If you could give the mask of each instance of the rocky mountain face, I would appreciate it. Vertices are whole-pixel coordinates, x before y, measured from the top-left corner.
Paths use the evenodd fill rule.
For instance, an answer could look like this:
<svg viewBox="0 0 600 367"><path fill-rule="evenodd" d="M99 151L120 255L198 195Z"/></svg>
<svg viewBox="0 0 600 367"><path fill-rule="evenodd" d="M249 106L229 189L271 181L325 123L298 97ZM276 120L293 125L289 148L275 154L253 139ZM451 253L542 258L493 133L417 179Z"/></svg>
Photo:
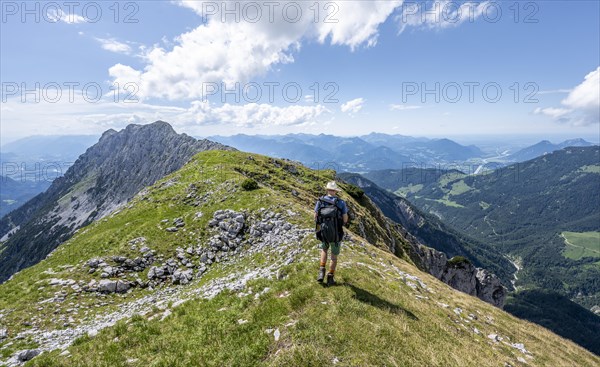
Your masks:
<svg viewBox="0 0 600 367"><path fill-rule="evenodd" d="M421 266L434 276L443 282L460 291L476 297L497 307L503 308L508 292L498 277L494 274L485 269L477 268L466 258L457 256L449 260L444 253L425 246L416 246L417 252Z"/></svg>
<svg viewBox="0 0 600 367"><path fill-rule="evenodd" d="M0 281L4 281L14 273L41 260L60 244L73 235L76 230L111 213L129 200L139 191L180 168L195 154L202 151L216 149L233 149L207 140L198 140L184 134L177 134L167 122L158 121L148 125L130 125L121 131L109 130L104 133L98 142L87 150L63 176L55 180L47 191L35 197L21 207L0 220L0 238L7 241L1 245L0 262Z"/></svg>

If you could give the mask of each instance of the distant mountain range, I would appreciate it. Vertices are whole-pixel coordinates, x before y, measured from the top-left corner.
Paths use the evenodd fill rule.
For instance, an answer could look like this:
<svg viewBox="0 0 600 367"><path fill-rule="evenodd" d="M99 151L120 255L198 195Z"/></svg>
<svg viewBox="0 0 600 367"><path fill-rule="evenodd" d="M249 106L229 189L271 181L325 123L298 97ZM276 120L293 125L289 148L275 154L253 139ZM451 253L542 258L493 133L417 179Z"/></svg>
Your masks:
<svg viewBox="0 0 600 367"><path fill-rule="evenodd" d="M317 169L330 168L339 171L366 172L375 170L400 169L411 167L431 167L448 166L496 169L511 163L524 161L567 146L588 146L593 144L581 139L574 139L555 144L544 141L514 153L506 152L498 157L490 157L498 153L484 152L475 145L465 146L449 139L430 139L422 137L413 137L395 134L373 133L357 137L339 137L331 135L292 134L286 135L236 135L227 137L215 136L209 139L246 151L299 161L311 168ZM1 175L9 177L18 182L31 181L42 181L49 182L65 174L67 170L86 149L99 140L97 135L73 135L71 136L32 136L3 145L0 150ZM3 206L0 215L19 207L24 201L9 198L11 204ZM37 185L25 184L29 193L33 195L41 193L46 186L42 184Z"/></svg>
<svg viewBox="0 0 600 367"><path fill-rule="evenodd" d="M508 160L516 162L522 162L533 159L540 156L551 153L555 151L560 150L567 147L582 147L593 146L594 144L584 140L585 139L572 139L570 140L566 140L558 144L554 144L547 140L544 140L536 144L520 150L508 156Z"/></svg>
<svg viewBox="0 0 600 367"><path fill-rule="evenodd" d="M241 134L227 137L221 136L211 136L209 139L246 151L299 161L308 166L316 169L324 167L335 168L340 171L366 171L375 169L394 168L401 168L418 164L435 164L468 160L474 158L481 158L483 154L480 149L474 146L464 146L448 139L437 139L415 138L399 135L373 134L357 137L342 137L323 134L319 135L297 134L266 136L251 136Z"/></svg>
<svg viewBox="0 0 600 367"><path fill-rule="evenodd" d="M65 175L55 180L48 190L32 199L18 209L0 219L0 238L9 240L2 244L0 255L0 281L4 281L14 273L41 260L59 245L66 240L78 229L109 214L124 204L143 188L152 184L157 180L182 167L192 156L201 151L215 149L231 149L220 144L206 140L198 140L184 134L177 134L168 123L160 121L146 125L130 125L121 131L109 130L103 134L98 143L86 150L68 170Z"/></svg>
<svg viewBox="0 0 600 367"><path fill-rule="evenodd" d="M435 215L445 223L472 237L494 246L503 253L519 260L522 267L518 274L517 286L524 287L535 285L544 289L550 289L568 296L588 308L600 304L600 211L600 147L571 147L550 153L532 160L509 166L485 175L468 175L458 171L411 170L388 170L371 172L364 175L386 189L404 197L423 211ZM570 236L579 243L568 242L565 236Z"/></svg>
<svg viewBox="0 0 600 367"><path fill-rule="evenodd" d="M53 161L60 160L73 162L92 145L98 141L99 136L95 135L73 135L55 136L46 135L42 136L32 136L24 138L5 144L0 148L3 160L14 159L19 159L29 161Z"/></svg>

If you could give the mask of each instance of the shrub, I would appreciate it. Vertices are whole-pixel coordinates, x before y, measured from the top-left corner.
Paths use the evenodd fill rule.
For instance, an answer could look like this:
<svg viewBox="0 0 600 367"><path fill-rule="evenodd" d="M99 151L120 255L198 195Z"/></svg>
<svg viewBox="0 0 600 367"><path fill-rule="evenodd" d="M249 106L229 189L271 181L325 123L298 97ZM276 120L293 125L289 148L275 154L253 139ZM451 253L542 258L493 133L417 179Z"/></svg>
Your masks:
<svg viewBox="0 0 600 367"><path fill-rule="evenodd" d="M448 265L454 267L462 267L471 264L471 261L468 259L462 256L455 256L448 260Z"/></svg>
<svg viewBox="0 0 600 367"><path fill-rule="evenodd" d="M247 179L243 181L241 185L242 188L247 191L251 191L259 188L258 183L252 179Z"/></svg>
<svg viewBox="0 0 600 367"><path fill-rule="evenodd" d="M349 195L358 200L362 198L364 196L364 192L360 187L350 184L349 183L346 187L346 191Z"/></svg>

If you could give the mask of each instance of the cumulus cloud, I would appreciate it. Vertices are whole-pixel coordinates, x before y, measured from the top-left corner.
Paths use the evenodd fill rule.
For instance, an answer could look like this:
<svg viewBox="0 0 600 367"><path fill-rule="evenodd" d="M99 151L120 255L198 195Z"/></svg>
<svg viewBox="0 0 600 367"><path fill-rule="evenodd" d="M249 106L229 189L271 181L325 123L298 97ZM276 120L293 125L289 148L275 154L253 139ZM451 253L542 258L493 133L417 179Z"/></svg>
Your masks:
<svg viewBox="0 0 600 367"><path fill-rule="evenodd" d="M574 126L583 126L600 123L600 66L597 69L589 73L584 77L584 81L571 90L565 99L561 101L562 107L535 108L534 113L548 116L560 122L569 123Z"/></svg>
<svg viewBox="0 0 600 367"><path fill-rule="evenodd" d="M340 108L342 112L346 113L355 114L359 112L362 108L365 101L363 98L358 98L351 100L343 104L342 104Z"/></svg>
<svg viewBox="0 0 600 367"><path fill-rule="evenodd" d="M190 120L197 124L230 124L240 127L292 126L316 122L318 117L328 111L323 105L309 106L301 106L295 105L283 107L279 107L268 104L262 104L252 103L241 105L232 105L227 103L221 106L214 107L207 101L193 101L191 106L182 117L190 117Z"/></svg>
<svg viewBox="0 0 600 367"><path fill-rule="evenodd" d="M600 104L600 67L586 75L583 82L574 88L562 102L566 106L576 109L595 110L597 111Z"/></svg>
<svg viewBox="0 0 600 367"><path fill-rule="evenodd" d="M246 9L247 3L236 1L213 2L209 1L179 1L179 5L189 8L205 17L206 21L191 31L181 34L176 40L176 45L169 49L157 46L147 51L144 57L146 64L143 70L120 64L109 68L110 77L121 84L133 82L140 86L140 94L144 97L159 97L173 100L201 98L205 83L223 83L247 82L256 77L263 76L275 66L293 62L295 52L299 51L304 40L315 40L319 42L345 46L353 50L363 45L368 47L376 44L379 27L402 2L398 1L363 1L277 2L273 9L261 3L253 3L253 8ZM236 9L237 5L242 18L226 14L223 9ZM257 18L254 22L247 21Z"/></svg>
<svg viewBox="0 0 600 367"><path fill-rule="evenodd" d="M128 54L131 52L131 48L128 44L120 42L114 39L95 38L101 45L103 49L113 52L117 53Z"/></svg>
<svg viewBox="0 0 600 367"><path fill-rule="evenodd" d="M72 99L64 92L62 98L51 103L42 98L37 102L31 97L24 104L19 96L10 97L0 107L3 120L11 123L3 123L1 129L2 135L19 137L25 131L35 131L39 134L56 134L58 130L62 133L81 134L93 134L100 133L110 128L120 129L131 123L152 122L158 120L168 121L181 131L194 132L211 125L229 126L235 128L262 128L300 126L322 123L331 112L324 106L319 104L307 106L294 105L281 107L265 104L250 103L239 105L225 104L221 106L213 106L207 101L193 101L186 107L152 104L140 102L134 103L115 102L112 93L92 102L89 98L85 99L83 91L75 90ZM54 96L54 92L45 93ZM50 115L49 110L54 111Z"/></svg>
<svg viewBox="0 0 600 367"><path fill-rule="evenodd" d="M397 18L402 32L406 26L447 28L480 18L489 2L476 2L458 3L447 0L434 2L429 16L407 13L408 6L401 0L298 1L252 2L229 0L217 2L212 1L180 0L175 4L192 10L202 17L202 24L174 39L174 44L156 45L145 51L143 58L146 64L142 69L126 65L115 65L109 69L110 76L121 85L132 82L140 86L140 96L145 97L155 97L173 100L202 98L203 87L208 83L244 83L265 75L277 66L294 62L294 54L299 52L303 43L313 41L323 44L344 46L353 51L361 47L374 47L377 43L380 26L394 14L400 14Z"/></svg>

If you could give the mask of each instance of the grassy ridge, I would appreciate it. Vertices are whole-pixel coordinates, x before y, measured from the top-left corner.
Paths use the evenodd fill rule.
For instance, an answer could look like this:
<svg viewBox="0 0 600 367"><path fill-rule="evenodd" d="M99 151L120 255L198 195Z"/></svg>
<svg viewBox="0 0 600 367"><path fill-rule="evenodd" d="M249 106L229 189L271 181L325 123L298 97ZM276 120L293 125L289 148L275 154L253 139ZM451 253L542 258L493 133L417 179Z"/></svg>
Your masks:
<svg viewBox="0 0 600 367"><path fill-rule="evenodd" d="M137 316L104 330L96 338L82 337L70 349L71 356L59 356L59 351L44 355L32 362L30 366L194 366L213 365L236 366L327 366L336 362L343 366L371 365L428 366L496 366L505 362L515 366L524 365L519 358L534 366L554 366L565 365L594 366L600 359L538 326L521 321L472 297L458 293L395 257L378 249L370 250L355 242L344 247L336 287L325 288L314 282L316 256L286 267L287 278L283 280L259 280L249 284L254 294L240 297L233 293L223 293L210 300L202 299L190 301L173 309L173 313L162 321L149 315ZM409 272L420 277L427 288L414 289L402 280L402 275L397 270ZM508 344L523 343L530 354L526 354ZM487 337L492 334L500 335L504 340L497 342ZM316 255L316 249L310 246L306 251ZM280 338L275 341L274 330L279 330Z"/></svg>
<svg viewBox="0 0 600 367"><path fill-rule="evenodd" d="M318 250L312 236L298 244L288 244L232 262L215 265L199 280L173 289L192 293L211 282L277 263L291 245L302 250L294 262L279 269L280 276L250 281L243 290L225 291L213 298L200 296L180 305L159 302L147 313L124 319L102 330L95 337L81 336L64 354L59 350L43 354L26 365L31 366L279 366L328 365L471 366L524 365L520 358L530 366L598 365L600 358L540 327L518 319L475 298L458 292L417 269L405 256L406 241L385 223L371 202L353 190L341 194L352 210L351 240L344 242L337 276L338 286L324 289L315 282ZM8 330L9 338L0 342L0 351L5 358L15 351L36 346L31 339L14 339L17 333L38 328L36 332L65 329L64 320L73 325L93 323L94 318L126 308L135 301L165 289L136 289L127 294L97 295L49 285L51 277L85 282L99 278L98 274L89 274L84 264L87 259L114 255L133 256L129 240L144 235L148 245L166 258L172 256L176 247L207 243L207 223L215 210L232 209L252 214L264 207L288 216L287 220L301 227L312 228L312 207L325 182L334 177L331 171L312 171L289 162L243 152L202 152L183 168L138 195L122 210L83 229L44 261L15 275L13 279L0 286L0 327ZM166 232L162 220L183 217L187 226L177 233ZM261 188L251 191L241 190L239 186L247 177L256 180ZM65 291L65 302L39 302L54 297L58 291ZM520 351L520 342L528 352Z"/></svg>

